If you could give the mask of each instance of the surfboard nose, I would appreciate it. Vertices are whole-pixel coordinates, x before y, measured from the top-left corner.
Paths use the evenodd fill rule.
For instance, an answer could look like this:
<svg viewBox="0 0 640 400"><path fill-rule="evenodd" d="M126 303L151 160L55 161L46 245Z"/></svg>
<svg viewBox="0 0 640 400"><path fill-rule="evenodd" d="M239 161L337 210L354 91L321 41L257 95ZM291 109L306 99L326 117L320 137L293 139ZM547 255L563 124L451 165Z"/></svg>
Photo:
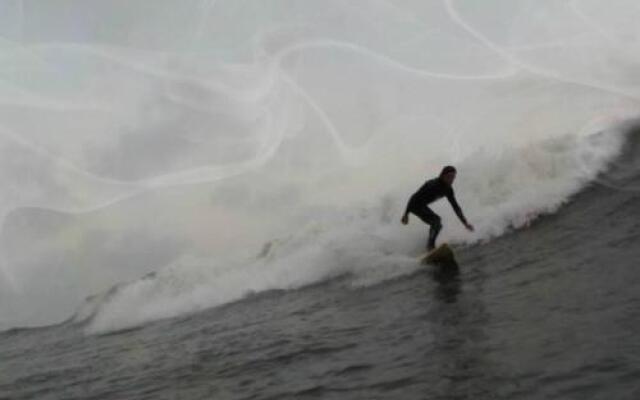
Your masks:
<svg viewBox="0 0 640 400"><path fill-rule="evenodd" d="M447 266L453 266L457 267L457 264L454 253L450 246L446 243L444 243L439 246L424 256L421 261L421 264L429 264Z"/></svg>

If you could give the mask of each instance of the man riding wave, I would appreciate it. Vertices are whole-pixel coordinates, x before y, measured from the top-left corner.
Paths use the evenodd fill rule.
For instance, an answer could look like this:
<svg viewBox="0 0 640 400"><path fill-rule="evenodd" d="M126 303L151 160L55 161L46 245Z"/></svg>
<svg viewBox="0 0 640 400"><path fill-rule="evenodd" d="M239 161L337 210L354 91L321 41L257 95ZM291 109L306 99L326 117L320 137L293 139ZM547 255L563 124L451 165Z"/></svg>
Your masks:
<svg viewBox="0 0 640 400"><path fill-rule="evenodd" d="M410 198L408 202L403 216L401 222L406 225L409 220L409 213L414 214L427 224L430 225L430 230L427 245L427 251L434 250L437 237L442 228L441 218L427 206L429 204L443 197L447 198L459 219L469 231L473 231L474 227L467 221L459 205L456 200L452 186L457 172L454 166L445 166L438 177L426 181Z"/></svg>

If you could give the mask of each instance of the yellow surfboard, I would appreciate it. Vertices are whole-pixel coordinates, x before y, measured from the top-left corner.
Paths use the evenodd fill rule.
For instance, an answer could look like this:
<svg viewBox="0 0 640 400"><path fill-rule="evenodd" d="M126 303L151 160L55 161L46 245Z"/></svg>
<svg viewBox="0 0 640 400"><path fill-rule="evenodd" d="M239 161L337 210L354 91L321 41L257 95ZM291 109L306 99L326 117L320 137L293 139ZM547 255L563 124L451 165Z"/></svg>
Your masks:
<svg viewBox="0 0 640 400"><path fill-rule="evenodd" d="M444 243L439 246L425 255L421 257L421 264L425 265L427 264L447 266L458 266L452 249L448 244Z"/></svg>

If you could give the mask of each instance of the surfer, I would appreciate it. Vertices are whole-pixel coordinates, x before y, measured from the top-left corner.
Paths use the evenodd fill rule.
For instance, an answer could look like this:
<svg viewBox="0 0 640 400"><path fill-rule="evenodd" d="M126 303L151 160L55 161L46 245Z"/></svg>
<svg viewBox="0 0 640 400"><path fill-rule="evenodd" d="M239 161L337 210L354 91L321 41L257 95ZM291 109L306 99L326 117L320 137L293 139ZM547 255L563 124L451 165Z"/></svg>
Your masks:
<svg viewBox="0 0 640 400"><path fill-rule="evenodd" d="M461 209L456 200L452 186L456 176L456 169L452 166L445 166L438 177L426 181L418 191L411 196L407 204L406 209L402 217L401 222L406 225L409 220L409 213L412 213L420 218L424 222L430 226L430 230L427 245L427 251L434 250L437 237L442 227L441 218L433 211L427 205L443 197L447 198L459 219L469 231L473 231L474 227L468 223Z"/></svg>

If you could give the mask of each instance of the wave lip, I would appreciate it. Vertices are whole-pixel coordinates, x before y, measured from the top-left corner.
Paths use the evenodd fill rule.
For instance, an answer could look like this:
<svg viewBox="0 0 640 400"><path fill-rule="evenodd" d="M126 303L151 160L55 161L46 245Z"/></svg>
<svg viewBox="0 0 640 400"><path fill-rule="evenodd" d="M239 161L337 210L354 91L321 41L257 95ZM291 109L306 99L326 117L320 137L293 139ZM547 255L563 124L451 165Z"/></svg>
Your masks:
<svg viewBox="0 0 640 400"><path fill-rule="evenodd" d="M470 241L462 229L455 229L455 241L475 242L489 239L503 234L510 229L524 227L541 215L553 213L570 200L572 196L597 179L621 153L627 137L627 131L621 127L615 127L588 135L567 135L530 144L506 151L491 152L480 151L468 158L459 168L463 171L455 185L459 187L460 197L464 199L469 215L478 216L480 222ZM455 218L448 208L443 208L450 218Z"/></svg>

